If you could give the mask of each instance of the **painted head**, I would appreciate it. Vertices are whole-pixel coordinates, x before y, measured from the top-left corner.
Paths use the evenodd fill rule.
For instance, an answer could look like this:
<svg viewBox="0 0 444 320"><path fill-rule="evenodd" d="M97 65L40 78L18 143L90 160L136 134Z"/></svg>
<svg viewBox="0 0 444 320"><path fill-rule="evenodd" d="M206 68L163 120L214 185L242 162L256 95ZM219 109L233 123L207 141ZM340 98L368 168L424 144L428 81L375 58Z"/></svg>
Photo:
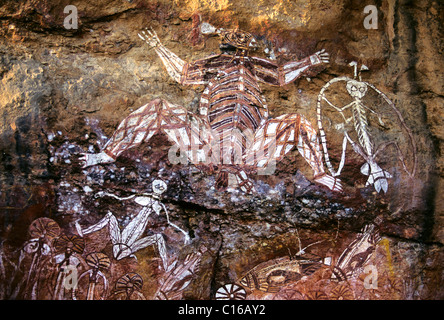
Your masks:
<svg viewBox="0 0 444 320"><path fill-rule="evenodd" d="M248 51L249 50L255 49L258 47L258 43L254 36L250 33L236 29L232 30L230 29L228 30L220 28L217 28L208 23L205 22L201 24L201 34L216 34L220 36L221 40L221 49L235 48L236 49Z"/></svg>
<svg viewBox="0 0 444 320"><path fill-rule="evenodd" d="M161 194L166 191L167 187L166 183L163 181L159 179L157 179L152 182L152 184L153 192L160 195Z"/></svg>
<svg viewBox="0 0 444 320"><path fill-rule="evenodd" d="M362 99L366 94L368 88L365 82L361 82L356 80L351 80L347 82L346 88L348 92L353 98Z"/></svg>

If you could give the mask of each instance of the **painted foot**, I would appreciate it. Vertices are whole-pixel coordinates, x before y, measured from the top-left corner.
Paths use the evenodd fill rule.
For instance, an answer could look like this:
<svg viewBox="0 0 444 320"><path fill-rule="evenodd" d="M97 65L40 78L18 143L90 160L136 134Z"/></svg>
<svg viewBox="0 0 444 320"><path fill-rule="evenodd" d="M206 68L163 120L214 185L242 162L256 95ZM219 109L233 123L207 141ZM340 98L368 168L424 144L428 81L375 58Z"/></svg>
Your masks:
<svg viewBox="0 0 444 320"><path fill-rule="evenodd" d="M337 192L342 192L343 190L340 180L329 175L325 174L322 175L315 178L315 182L316 182L323 185L327 187L331 190Z"/></svg>
<svg viewBox="0 0 444 320"><path fill-rule="evenodd" d="M236 175L237 183L239 187L244 193L251 194L255 192L256 192L253 182L249 179L246 173L242 170L241 170L236 173Z"/></svg>
<svg viewBox="0 0 444 320"><path fill-rule="evenodd" d="M379 194L381 190L387 193L388 187L388 183L387 179L392 178L392 175L388 172L382 169L375 163L365 163L361 168L361 173L369 176L365 186L373 185L376 190Z"/></svg>
<svg viewBox="0 0 444 320"><path fill-rule="evenodd" d="M252 181L250 180L245 180L239 183L240 190L241 189L244 193L251 194L252 194L256 192L256 190Z"/></svg>
<svg viewBox="0 0 444 320"><path fill-rule="evenodd" d="M96 164L110 163L115 161L114 159L103 152L99 152L101 153L94 154L82 153L80 157L79 158L80 163L81 163L83 168L85 168L91 166L98 165Z"/></svg>

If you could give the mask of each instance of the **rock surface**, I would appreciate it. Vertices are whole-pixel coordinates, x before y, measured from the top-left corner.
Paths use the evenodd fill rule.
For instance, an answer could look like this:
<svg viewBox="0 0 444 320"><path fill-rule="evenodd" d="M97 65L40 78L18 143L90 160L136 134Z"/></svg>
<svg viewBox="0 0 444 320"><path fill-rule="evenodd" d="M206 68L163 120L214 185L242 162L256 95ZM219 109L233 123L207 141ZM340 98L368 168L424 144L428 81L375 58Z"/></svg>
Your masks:
<svg viewBox="0 0 444 320"><path fill-rule="evenodd" d="M443 299L444 192L443 39L443 5L438 1L377 1L378 29L366 29L364 7L359 1L240 1L208 1L186 0L164 1L72 1L78 11L78 29L65 29L64 4L52 0L38 1L23 0L0 4L0 108L2 115L0 125L0 299L67 299L87 297L87 277L98 272L108 279L108 289L99 281L93 299L147 299L166 298L158 292L172 281L176 285L166 297L178 299L215 299L219 288L230 283L238 283L246 274L265 275L266 289L260 285L245 289L247 299ZM155 135L149 143L128 151L111 164L81 168L78 158L83 152L98 153L126 115L155 98L164 98L197 114L202 86L180 86L169 77L157 55L136 35L143 27L153 27L166 47L188 62L219 52L219 38L200 34L197 29L203 20L222 28L238 28L251 32L261 44L255 55L282 62L300 59L324 48L330 53L330 65L313 68L297 81L284 87L262 86L272 117L298 112L316 125L316 105L319 92L328 81L339 76L353 77L352 60L371 69L362 73L362 80L372 84L386 94L400 112L415 141L416 151L409 149L405 132L394 124L385 131L407 151L406 162L409 167L417 157L416 173L412 178L405 174L395 148L385 150L380 161L392 173L387 194L365 186L367 178L359 171L364 162L348 145L346 162L341 177L345 191L338 194L316 184L304 159L294 149L278 164L273 175L253 177L257 193L245 194L234 187L222 192L215 188L215 176L201 171L193 165L171 164L167 154L173 143L161 135ZM165 213L151 215L144 236L163 235L171 269L166 271L156 245L136 251L134 256L116 260L107 228L80 237L76 228L76 222L86 229L112 212L123 228L141 211L141 206L131 200L122 201L99 193L109 192L121 197L151 192L154 179L163 179L168 185L160 200L167 208L170 221L189 233L192 242L185 246L183 233L169 225ZM361 255L350 263L355 271L344 280L333 277L344 253L352 247ZM342 137L332 130L329 134L330 157L336 166L341 158ZM357 246L355 240L362 239L366 226L375 226L380 237L364 248ZM72 275L66 266L74 266L80 278L77 291L61 284ZM331 91L333 102L343 106L350 98L344 88ZM253 273L254 268L266 262L274 266L269 273ZM382 102L372 95L367 102L381 108ZM285 267L275 262L287 255L291 263ZM173 278L173 273L181 268L191 270ZM305 271L302 260L317 267ZM331 114L327 118L333 124L339 115ZM106 255L99 263L94 252Z"/></svg>

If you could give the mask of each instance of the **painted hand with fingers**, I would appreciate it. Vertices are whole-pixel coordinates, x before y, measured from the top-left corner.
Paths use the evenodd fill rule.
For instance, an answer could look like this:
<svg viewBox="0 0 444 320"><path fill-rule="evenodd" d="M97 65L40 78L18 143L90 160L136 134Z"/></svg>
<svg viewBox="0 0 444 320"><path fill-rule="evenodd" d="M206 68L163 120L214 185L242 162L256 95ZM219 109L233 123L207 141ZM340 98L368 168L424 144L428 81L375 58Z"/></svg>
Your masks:
<svg viewBox="0 0 444 320"><path fill-rule="evenodd" d="M310 56L311 61L312 65L314 65L324 63L329 63L330 61L330 57L329 53L324 50L326 49L322 49L314 54L315 55Z"/></svg>
<svg viewBox="0 0 444 320"><path fill-rule="evenodd" d="M146 42L149 45L154 48L160 46L161 44L160 40L157 35L157 34L153 29L149 30L147 27L145 30L138 34L140 38Z"/></svg>

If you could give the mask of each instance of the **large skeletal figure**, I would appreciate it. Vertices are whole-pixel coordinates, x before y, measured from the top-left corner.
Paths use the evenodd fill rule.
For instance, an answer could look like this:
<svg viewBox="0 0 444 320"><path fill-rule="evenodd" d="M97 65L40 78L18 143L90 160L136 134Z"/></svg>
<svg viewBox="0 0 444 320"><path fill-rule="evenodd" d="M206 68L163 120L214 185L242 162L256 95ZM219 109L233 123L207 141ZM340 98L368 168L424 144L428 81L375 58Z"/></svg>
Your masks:
<svg viewBox="0 0 444 320"><path fill-rule="evenodd" d="M120 200L134 199L135 202L143 207L141 211L131 221L123 230L120 230L116 217L110 212L102 219L97 223L83 230L76 220L76 228L78 233L82 236L99 230L108 226L111 239L113 246L113 255L118 260L122 259L128 256L132 256L137 251L152 245L157 245L157 247L163 263L164 269L168 270L168 263L167 252L164 238L161 234L157 234L150 236L142 237L148 222L148 219L152 212L155 212L158 216L163 208L167 218L168 224L175 228L184 234L185 238L185 244L190 241L189 234L169 220L168 212L164 204L160 202L160 196L167 188L166 184L161 180L154 180L152 185L154 194L132 195L124 198L115 196L115 195L103 192L99 193L98 196L110 196Z"/></svg>
<svg viewBox="0 0 444 320"><path fill-rule="evenodd" d="M194 115L185 108L161 99L154 100L135 111L124 119L100 153L96 154L84 154L81 158L85 167L103 163L111 163L125 151L147 141L155 134L161 132L167 135L180 150L186 150L188 161L217 173L216 184L222 189L228 186L228 174L233 174L239 187L245 192L250 192L255 188L247 175L264 169L280 160L295 146L313 170L315 181L335 191L343 191L339 180L328 175L324 171L321 151L315 129L301 114L285 114L274 119L269 117L267 105L259 87L259 82L277 86L283 86L292 82L302 75L304 71L313 66L329 62L329 55L323 50L301 60L278 65L273 61L248 55L249 50L258 47L255 38L249 33L236 30L217 29L207 23L203 23L200 30L205 34L216 33L222 38L221 49L231 50L199 60L187 63L163 45L154 31L143 31L139 36L151 46L159 56L171 77L181 85L206 85L200 100L200 115Z"/></svg>

